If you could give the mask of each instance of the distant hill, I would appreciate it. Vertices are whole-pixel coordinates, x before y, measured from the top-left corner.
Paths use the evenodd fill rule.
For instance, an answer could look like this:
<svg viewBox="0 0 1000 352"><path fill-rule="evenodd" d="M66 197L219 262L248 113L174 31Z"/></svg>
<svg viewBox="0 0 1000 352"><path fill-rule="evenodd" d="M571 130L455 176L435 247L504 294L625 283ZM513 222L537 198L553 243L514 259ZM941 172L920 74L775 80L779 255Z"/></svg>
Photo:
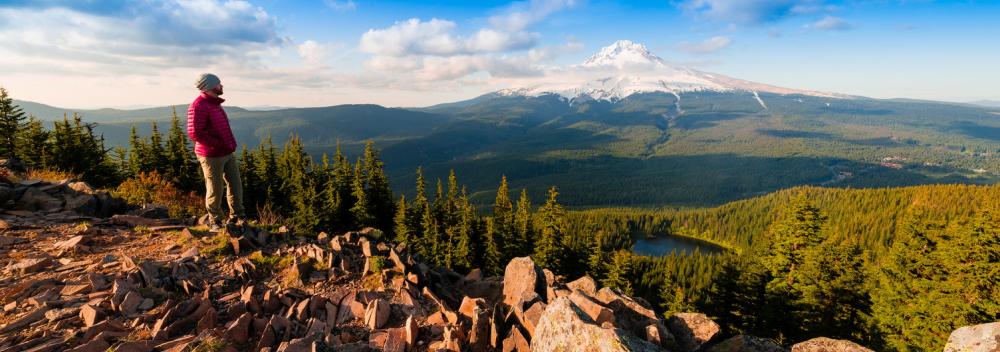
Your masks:
<svg viewBox="0 0 1000 352"><path fill-rule="evenodd" d="M534 200L543 199L546 188L558 184L564 204L578 208L612 206L710 206L801 185L836 187L879 187L947 183L993 184L1000 179L1000 120L996 109L967 104L905 99L885 100L776 87L667 64L634 42L617 42L573 68L580 74L557 77L543 86L513 87L463 101L418 108L390 108L374 105L347 105L313 108L281 108L264 112L227 106L238 142L253 147L269 134L280 147L291 133L298 133L314 158L333 151L339 141L348 154L356 155L364 141L374 140L382 150L388 172L397 191L411 191L416 167L423 167L429 180L446 177L451 168L468 183L470 195L477 204L490 204L501 175L506 175L513 189L526 188ZM172 107L133 110L100 109L78 111L89 121L95 121L110 145L126 144L133 123L146 135L151 121L158 121L165 132ZM26 112L52 120L71 110L20 101Z"/></svg>
<svg viewBox="0 0 1000 352"><path fill-rule="evenodd" d="M980 100L976 101L972 101L968 103L970 104L982 106L1000 108L1000 101L990 100Z"/></svg>

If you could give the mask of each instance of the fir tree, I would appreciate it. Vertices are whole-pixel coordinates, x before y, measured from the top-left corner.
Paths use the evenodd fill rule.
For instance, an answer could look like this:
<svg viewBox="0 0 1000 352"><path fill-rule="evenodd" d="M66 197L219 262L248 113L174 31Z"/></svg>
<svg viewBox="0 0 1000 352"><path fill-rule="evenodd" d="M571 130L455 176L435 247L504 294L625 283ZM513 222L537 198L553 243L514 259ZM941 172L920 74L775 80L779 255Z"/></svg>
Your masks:
<svg viewBox="0 0 1000 352"><path fill-rule="evenodd" d="M558 193L555 186L549 189L547 202L539 209L539 219L541 228L536 245L534 259L540 266L560 271L564 253L564 245L563 238L565 234L566 226L566 214L564 210L557 200Z"/></svg>
<svg viewBox="0 0 1000 352"><path fill-rule="evenodd" d="M26 117L21 108L14 103L12 97L8 96L8 91L0 86L0 156L12 158L20 158L21 156L17 154L18 132L24 124Z"/></svg>
<svg viewBox="0 0 1000 352"><path fill-rule="evenodd" d="M311 170L312 166L311 160L305 152L298 136L293 135L287 143L282 154L285 164L288 169L289 177L286 188L292 191L290 195L293 208L292 215L292 220L296 229L308 233L314 231L320 222L320 215L317 210L319 197Z"/></svg>
<svg viewBox="0 0 1000 352"><path fill-rule="evenodd" d="M354 168L354 176L352 186L352 195L355 201L353 205L350 209L354 222L357 227L368 227L374 225L374 220L370 212L371 208L366 190L367 178L364 171L361 158L358 158Z"/></svg>
<svg viewBox="0 0 1000 352"><path fill-rule="evenodd" d="M354 223L353 216L351 210L356 201L353 194L354 177L350 163L343 154L339 144L339 142L333 159L332 174L327 187L326 195L330 226L335 230L342 231L349 229Z"/></svg>
<svg viewBox="0 0 1000 352"><path fill-rule="evenodd" d="M182 190L191 191L198 190L202 179L198 163L182 127L175 107L172 112L171 124L166 145L166 174L170 180ZM248 176L252 177L250 170L255 165L254 161L247 164L244 160L241 164L241 176L245 183ZM254 204L252 207L247 207L248 210L255 209L255 204L252 199L248 204ZM249 199L248 192L244 191L245 199ZM250 183L256 186L255 182Z"/></svg>
<svg viewBox="0 0 1000 352"><path fill-rule="evenodd" d="M794 271L803 264L807 251L814 246L821 242L820 231L826 217L820 213L819 209L807 200L804 195L799 195L785 211L783 217L774 223L768 231L770 241L770 251L764 262L766 267L770 270L772 277L791 286L794 282Z"/></svg>
<svg viewBox="0 0 1000 352"><path fill-rule="evenodd" d="M248 216L256 217L257 206L262 204L265 200L260 197L265 194L261 189L261 183L255 170L255 166L257 162L256 158L253 152L248 150L247 146L244 145L241 151L239 162L239 166L243 190L243 204Z"/></svg>
<svg viewBox="0 0 1000 352"><path fill-rule="evenodd" d="M29 167L38 168L44 168L50 165L52 161L50 153L50 135L49 131L45 130L41 121L33 117L31 117L24 127L18 134L16 155Z"/></svg>
<svg viewBox="0 0 1000 352"><path fill-rule="evenodd" d="M143 156L144 160L143 163L146 168L146 171L155 171L161 175L165 175L170 176L167 170L169 164L163 162L167 160L167 155L163 145L162 136L158 129L157 123L154 121L152 125L151 133L147 144L146 155Z"/></svg>
<svg viewBox="0 0 1000 352"><path fill-rule="evenodd" d="M486 218L486 229L484 239L484 245L482 259L484 273L488 276L499 276L503 274L504 266L499 246L496 239L498 236L495 227L495 219L491 218Z"/></svg>
<svg viewBox="0 0 1000 352"><path fill-rule="evenodd" d="M366 186L365 190L368 210L367 211L370 218L370 223L366 224L384 231L391 236L393 231L393 217L395 213L395 207L394 198L390 187L389 180L384 171L384 165L373 142L369 141L366 145L364 153L366 180Z"/></svg>
<svg viewBox="0 0 1000 352"><path fill-rule="evenodd" d="M477 217L474 206L470 203L464 190L458 201L459 221L456 232L456 242L452 257L453 263L455 268L463 272L470 270L473 266L472 257L475 252L473 238L475 235Z"/></svg>
<svg viewBox="0 0 1000 352"><path fill-rule="evenodd" d="M129 141L129 151L128 155L129 161L129 166L128 175L131 177L135 177L144 172L148 171L145 164L147 151L146 143L139 137L136 126L132 124Z"/></svg>
<svg viewBox="0 0 1000 352"><path fill-rule="evenodd" d="M534 245L533 241L535 236L534 231L534 225L532 219L532 205L527 193L526 189L522 189L515 213L513 219L515 227L515 237L517 244L517 252L516 256L522 256L533 252Z"/></svg>
<svg viewBox="0 0 1000 352"><path fill-rule="evenodd" d="M630 277L632 274L632 254L624 250L617 250L612 256L611 262L609 263L608 272L602 284L607 287L615 288L628 295L632 295L633 293Z"/></svg>
<svg viewBox="0 0 1000 352"><path fill-rule="evenodd" d="M493 235L501 255L500 263L502 265L510 261L519 251L519 245L514 235L514 221L513 206L509 194L509 190L506 176L502 176L501 183L498 189L493 207ZM538 262L536 257L536 263Z"/></svg>
<svg viewBox="0 0 1000 352"><path fill-rule="evenodd" d="M265 202L270 202L272 207L279 209L283 208L287 194L280 192L282 180L277 176L278 172L278 165L276 153L270 136L267 136L260 144L258 148L256 161L257 163L254 167L257 177L260 182L259 188L261 193L260 198L265 200ZM257 204L258 207L262 207L266 204Z"/></svg>
<svg viewBox="0 0 1000 352"><path fill-rule="evenodd" d="M408 246L412 246L413 242L412 240L414 235L409 225L409 216L406 204L405 195L401 196L397 206L397 212L394 218L395 228L395 241L398 243L404 243Z"/></svg>

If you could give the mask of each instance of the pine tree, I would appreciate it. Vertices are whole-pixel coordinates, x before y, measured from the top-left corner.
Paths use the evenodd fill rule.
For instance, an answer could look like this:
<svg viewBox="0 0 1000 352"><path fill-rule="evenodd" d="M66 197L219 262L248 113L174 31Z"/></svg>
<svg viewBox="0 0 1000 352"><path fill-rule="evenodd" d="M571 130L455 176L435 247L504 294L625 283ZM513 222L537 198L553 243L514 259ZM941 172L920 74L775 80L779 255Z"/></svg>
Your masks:
<svg viewBox="0 0 1000 352"><path fill-rule="evenodd" d="M515 237L517 244L517 252L516 256L522 256L533 252L534 245L533 241L535 236L534 231L534 225L532 219L532 205L527 193L526 189L522 189L515 213L513 219L515 227Z"/></svg>
<svg viewBox="0 0 1000 352"><path fill-rule="evenodd" d="M797 319L809 337L822 336L857 340L864 337L864 326L870 306L863 268L863 252L859 246L849 243L839 244L825 242L807 253L804 263L795 274L795 290L799 295L795 305L800 311Z"/></svg>
<svg viewBox="0 0 1000 352"><path fill-rule="evenodd" d="M147 169L147 171L154 171L162 175L168 175L167 167L170 165L163 162L168 159L163 145L162 136L158 129L157 123L154 121L152 124L152 128L149 140L147 146L147 153L143 156L144 158L143 164Z"/></svg>
<svg viewBox="0 0 1000 352"><path fill-rule="evenodd" d="M462 272L471 270L473 266L473 256L475 252L473 237L475 237L477 217L474 206L470 203L464 189L461 196L458 201L459 215L459 223L456 232L456 242L452 257L454 267Z"/></svg>
<svg viewBox="0 0 1000 352"><path fill-rule="evenodd" d="M366 190L367 178L363 168L362 159L358 158L354 168L354 176L352 186L352 195L355 201L350 210L353 217L354 224L358 227L369 227L374 225L374 219L370 211L371 208Z"/></svg>
<svg viewBox="0 0 1000 352"><path fill-rule="evenodd" d="M424 234L425 230L423 226L423 220L424 210L429 204L425 194L426 184L422 170L419 166L416 170L416 193L410 211L407 215L407 221L408 227L415 236L411 247L415 253L425 253L426 249L430 244L424 242Z"/></svg>
<svg viewBox="0 0 1000 352"><path fill-rule="evenodd" d="M317 211L318 207L319 197L312 172L312 161L305 152L298 136L293 135L286 144L282 154L286 166L290 175L285 189L291 190L291 200L293 208L292 215L292 220L296 230L308 233L314 231L320 222L320 215Z"/></svg>
<svg viewBox="0 0 1000 352"><path fill-rule="evenodd" d="M166 145L166 175L178 188L188 191L197 191L201 185L201 178L200 169L195 156L182 127L175 107L172 112L171 124ZM246 177L253 177L251 171L255 163L252 159L250 163L241 160L241 176L244 180L244 183L248 183ZM251 207L247 207L248 211L255 209L256 203L251 199L247 204L255 204ZM245 199L250 199L250 193L244 191ZM248 182L255 186L255 182ZM244 154L247 149L244 145Z"/></svg>
<svg viewBox="0 0 1000 352"><path fill-rule="evenodd" d="M41 121L33 117L31 117L24 127L18 134L16 155L29 167L38 168L43 168L48 167L53 160L51 160L49 138L50 140L50 134L43 126Z"/></svg>
<svg viewBox="0 0 1000 352"><path fill-rule="evenodd" d="M445 259L445 244L441 242L440 230L432 208L429 204L424 207L422 218L422 227L424 231L421 240L423 252L425 259L436 265L444 265Z"/></svg>
<svg viewBox="0 0 1000 352"><path fill-rule="evenodd" d="M632 286L630 278L632 274L632 255L629 251L623 250L617 250L612 256L607 275L602 284L607 287L615 288L629 296L633 294Z"/></svg>
<svg viewBox="0 0 1000 352"><path fill-rule="evenodd" d="M114 164L107 156L109 150L104 148L104 138L93 133L94 124L84 123L81 116L74 114L72 122L65 115L63 121L54 122L53 129L50 133L51 139L51 160L59 162L51 165L58 170L65 171L78 175L83 179L99 187L115 183L118 175L114 168Z"/></svg>
<svg viewBox="0 0 1000 352"><path fill-rule="evenodd" d="M139 137L136 126L133 124L131 128L129 143L129 151L128 155L129 161L129 171L128 173L130 177L135 177L142 173L147 171L145 163L147 151L146 143Z"/></svg>
<svg viewBox="0 0 1000 352"><path fill-rule="evenodd" d="M484 273L488 276L498 276L502 275L505 268L502 259L499 246L496 239L498 235L496 231L495 219L491 218L486 218L486 229L484 239L484 245L482 259Z"/></svg>
<svg viewBox="0 0 1000 352"><path fill-rule="evenodd" d="M587 263L588 267L587 274L596 281L601 282L606 276L608 269L608 263L610 262L612 251L607 250L604 244L604 234L601 232L596 232L593 237Z"/></svg>
<svg viewBox="0 0 1000 352"><path fill-rule="evenodd" d="M353 194L353 189L354 177L350 163L344 155L343 155L339 142L333 159L332 174L327 187L325 196L327 200L326 203L328 208L327 212L331 218L328 220L332 229L342 231L350 229L354 224L353 216L351 210L356 201Z"/></svg>
<svg viewBox="0 0 1000 352"><path fill-rule="evenodd" d="M255 166L257 161L253 152L248 150L247 146L244 145L241 151L239 162L239 166L243 190L243 204L248 216L256 217L257 206L262 204L264 200L260 198L264 193L261 189L261 183L255 170ZM172 158L178 157L173 153L177 151L171 151ZM177 167L175 170L181 169Z"/></svg>
<svg viewBox="0 0 1000 352"><path fill-rule="evenodd" d="M513 206L509 194L509 190L506 176L502 176L501 183L498 189L493 207L493 235L501 255L500 263L503 265L508 262L519 252L518 243L514 235L514 221Z"/></svg>
<svg viewBox="0 0 1000 352"><path fill-rule="evenodd" d="M260 186L261 198L271 203L270 205L276 209L282 209L285 203L284 200L288 195L280 192L281 186L281 179L277 177L278 171L278 165L276 153L270 136L267 136L259 145L257 153L258 157L254 166L257 180L260 180ZM266 204L258 204L258 206L263 206Z"/></svg>
<svg viewBox="0 0 1000 352"><path fill-rule="evenodd" d="M8 96L8 91L0 86L0 156L12 158L21 158L17 154L18 132L24 124L26 117L20 107L13 103L13 98Z"/></svg>
<svg viewBox="0 0 1000 352"><path fill-rule="evenodd" d="M563 238L567 227L566 220L566 213L557 200L558 193L556 187L553 187L549 190L547 202L539 209L539 218L541 229L536 245L534 259L541 267L551 268L556 271L561 271L564 253L564 245Z"/></svg>
<svg viewBox="0 0 1000 352"><path fill-rule="evenodd" d="M820 230L827 217L820 213L819 209L807 200L804 195L799 195L785 211L782 218L773 223L768 232L770 243L770 250L768 255L764 260L765 265L771 271L771 275L777 280L784 281L784 284L790 285L794 284L794 271L803 264L807 251L822 241Z"/></svg>
<svg viewBox="0 0 1000 352"><path fill-rule="evenodd" d="M392 236L393 228L393 217L395 213L395 207L394 198L390 187L389 180L384 171L384 163L381 161L378 150L374 147L374 143L370 141L366 143L364 155L366 179L366 188L365 190L367 199L368 213L371 218L371 223L366 226L372 226L386 232L387 235Z"/></svg>
<svg viewBox="0 0 1000 352"><path fill-rule="evenodd" d="M398 243L404 243L408 246L412 246L414 235L409 225L409 216L406 204L405 195L401 196L397 206L397 212L394 218L395 228L394 227L395 235L395 241Z"/></svg>

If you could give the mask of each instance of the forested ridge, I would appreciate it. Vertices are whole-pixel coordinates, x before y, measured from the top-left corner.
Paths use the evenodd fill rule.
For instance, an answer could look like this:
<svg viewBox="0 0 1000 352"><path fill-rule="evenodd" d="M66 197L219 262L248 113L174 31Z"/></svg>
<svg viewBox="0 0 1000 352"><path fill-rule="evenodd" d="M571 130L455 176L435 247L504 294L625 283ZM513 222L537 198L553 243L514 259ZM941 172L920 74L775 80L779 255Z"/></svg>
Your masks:
<svg viewBox="0 0 1000 352"><path fill-rule="evenodd" d="M587 274L604 285L646 298L664 314L695 310L707 313L721 323L729 334L748 333L792 344L819 335L858 341L881 350L912 351L940 350L949 332L960 326L1000 320L1000 238L998 208L1000 186L946 185L857 189L797 187L708 209L599 209L568 212L559 202L559 188L550 186L543 202L538 203L529 196L542 190L512 188L503 174L489 176L497 187L489 213L476 207L455 171L414 169L411 197L399 196L391 188L379 150L370 141L354 160L340 150L314 160L294 133L280 148L267 140L239 152L247 206L260 224L288 223L301 235L374 226L386 236L409 245L425 262L463 272L477 268L496 276L511 258L529 255L539 264L571 279ZM200 182L194 156L175 115L165 138L156 126L148 137L133 133L129 146L110 150L79 115L56 122L48 131L38 119L28 119L0 91L0 152L23 159L29 167L60 172L117 190L116 194L134 203L165 202L179 216L197 215ZM637 236L683 235L718 243L731 249L727 254L675 254L654 258L631 254ZM425 173L448 174L443 178L425 179Z"/></svg>

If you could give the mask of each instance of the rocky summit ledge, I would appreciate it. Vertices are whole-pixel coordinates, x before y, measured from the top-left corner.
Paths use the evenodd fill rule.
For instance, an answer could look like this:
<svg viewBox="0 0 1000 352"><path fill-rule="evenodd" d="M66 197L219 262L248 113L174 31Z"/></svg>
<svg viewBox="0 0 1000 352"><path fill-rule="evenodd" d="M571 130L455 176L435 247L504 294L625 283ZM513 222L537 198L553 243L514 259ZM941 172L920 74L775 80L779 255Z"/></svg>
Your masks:
<svg viewBox="0 0 1000 352"><path fill-rule="evenodd" d="M451 351L673 351L677 352L794 351L871 351L850 341L817 338L786 348L766 339L750 336L722 337L720 326L702 313L679 313L664 320L644 300L624 295L584 277L568 282L525 257L512 259L502 277L484 277L478 269L464 276L444 268L432 268L409 254L406 246L381 240L381 232L375 229L306 239L285 228L270 231L246 226L231 226L219 235L180 225L153 226L140 216L109 218L57 216L15 213L2 216L12 225L0 236L0 308L0 351ZM956 330L945 351L997 351L1000 329L996 323Z"/></svg>

